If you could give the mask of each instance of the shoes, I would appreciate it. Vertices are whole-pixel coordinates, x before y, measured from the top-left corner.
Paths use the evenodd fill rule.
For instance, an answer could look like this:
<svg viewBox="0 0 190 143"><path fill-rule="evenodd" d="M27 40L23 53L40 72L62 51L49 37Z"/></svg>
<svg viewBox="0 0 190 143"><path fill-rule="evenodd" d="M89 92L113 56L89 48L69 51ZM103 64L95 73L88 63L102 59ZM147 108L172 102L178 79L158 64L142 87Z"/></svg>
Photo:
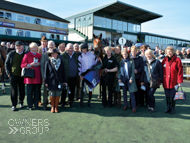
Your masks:
<svg viewBox="0 0 190 143"><path fill-rule="evenodd" d="M93 105L90 103L88 103L88 107L93 108Z"/></svg>
<svg viewBox="0 0 190 143"><path fill-rule="evenodd" d="M47 105L44 105L43 108L45 110L47 110Z"/></svg>
<svg viewBox="0 0 190 143"><path fill-rule="evenodd" d="M176 108L172 107L170 113L170 114L174 114L175 113L175 109Z"/></svg>
<svg viewBox="0 0 190 143"><path fill-rule="evenodd" d="M103 105L102 104L102 108L105 108L107 106Z"/></svg>
<svg viewBox="0 0 190 143"><path fill-rule="evenodd" d="M136 108L133 108L132 111L134 113L136 113Z"/></svg>
<svg viewBox="0 0 190 143"><path fill-rule="evenodd" d="M171 108L169 106L165 111L165 113L169 113L171 110Z"/></svg>
<svg viewBox="0 0 190 143"><path fill-rule="evenodd" d="M124 106L123 110L127 110L127 106Z"/></svg>
<svg viewBox="0 0 190 143"><path fill-rule="evenodd" d="M20 108L24 108L24 107L23 103L21 103L19 104Z"/></svg>
<svg viewBox="0 0 190 143"><path fill-rule="evenodd" d="M16 106L12 106L12 111L16 111Z"/></svg>
<svg viewBox="0 0 190 143"><path fill-rule="evenodd" d="M34 109L31 108L28 108L30 111Z"/></svg>
<svg viewBox="0 0 190 143"><path fill-rule="evenodd" d="M149 107L148 112L151 113L155 112L155 108L151 107Z"/></svg>

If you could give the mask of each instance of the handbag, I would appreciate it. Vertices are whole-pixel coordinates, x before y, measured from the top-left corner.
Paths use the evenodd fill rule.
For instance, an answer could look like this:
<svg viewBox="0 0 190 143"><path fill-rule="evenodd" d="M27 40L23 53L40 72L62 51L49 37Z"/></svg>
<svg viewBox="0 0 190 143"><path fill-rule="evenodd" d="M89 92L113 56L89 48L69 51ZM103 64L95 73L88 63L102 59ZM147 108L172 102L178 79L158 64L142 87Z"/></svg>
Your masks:
<svg viewBox="0 0 190 143"><path fill-rule="evenodd" d="M173 100L186 100L186 93L182 90L182 86L181 88L181 91L177 91Z"/></svg>
<svg viewBox="0 0 190 143"><path fill-rule="evenodd" d="M150 88L160 88L160 80L158 78L157 80L153 78L152 79L152 75L150 69L150 65L148 64L147 63L148 67L148 68L150 76L150 82L149 80L150 84Z"/></svg>
<svg viewBox="0 0 190 143"><path fill-rule="evenodd" d="M58 85L58 89L59 91L63 91L66 87L64 87L63 83L60 83L58 76L51 62L52 61L49 61L55 74L57 79L59 83Z"/></svg>
<svg viewBox="0 0 190 143"><path fill-rule="evenodd" d="M22 68L21 77L28 78L34 78L35 76L35 70L31 68Z"/></svg>

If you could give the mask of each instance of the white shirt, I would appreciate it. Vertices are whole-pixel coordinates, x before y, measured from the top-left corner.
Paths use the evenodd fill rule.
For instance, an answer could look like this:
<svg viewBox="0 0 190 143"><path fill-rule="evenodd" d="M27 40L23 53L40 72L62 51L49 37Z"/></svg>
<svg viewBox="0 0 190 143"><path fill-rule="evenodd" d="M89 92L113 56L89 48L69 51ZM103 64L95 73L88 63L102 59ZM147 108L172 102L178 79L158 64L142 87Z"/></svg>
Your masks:
<svg viewBox="0 0 190 143"><path fill-rule="evenodd" d="M127 77L128 75L128 65L125 61L125 73Z"/></svg>

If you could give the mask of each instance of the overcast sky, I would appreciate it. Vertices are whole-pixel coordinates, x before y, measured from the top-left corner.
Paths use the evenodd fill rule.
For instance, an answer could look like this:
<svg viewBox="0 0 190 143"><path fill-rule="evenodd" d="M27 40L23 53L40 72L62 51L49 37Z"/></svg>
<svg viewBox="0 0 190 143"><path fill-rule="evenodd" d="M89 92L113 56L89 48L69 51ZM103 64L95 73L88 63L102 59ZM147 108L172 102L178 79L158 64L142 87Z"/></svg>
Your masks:
<svg viewBox="0 0 190 143"><path fill-rule="evenodd" d="M141 31L146 32L169 36L190 40L190 0L156 0L158 1L150 0L119 0L121 1L128 4L159 14L163 15L163 17L161 18L143 23ZM7 0L17 3L41 9L47 10L47 11L56 15L63 18L82 12L90 9L109 3L114 1L112 0L59 0Z"/></svg>

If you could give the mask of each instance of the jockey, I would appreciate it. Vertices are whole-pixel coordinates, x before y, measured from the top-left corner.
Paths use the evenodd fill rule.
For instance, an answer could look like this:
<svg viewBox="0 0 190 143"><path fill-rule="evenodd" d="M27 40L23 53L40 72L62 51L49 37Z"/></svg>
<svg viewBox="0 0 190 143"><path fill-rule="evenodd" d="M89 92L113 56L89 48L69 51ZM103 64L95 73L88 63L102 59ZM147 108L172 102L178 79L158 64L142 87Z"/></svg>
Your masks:
<svg viewBox="0 0 190 143"><path fill-rule="evenodd" d="M78 57L79 71L79 75L82 82L81 98L80 102L80 106L82 109L83 105L83 100L84 92L84 88L86 84L85 85L84 79L83 77L86 71L88 70L100 60L100 58L96 58L94 54L88 51L88 45L87 43L83 43L81 46L81 48L82 54ZM89 93L89 95L88 106L92 108L93 107L91 103L90 103L92 96L92 90L94 90L88 87Z"/></svg>

